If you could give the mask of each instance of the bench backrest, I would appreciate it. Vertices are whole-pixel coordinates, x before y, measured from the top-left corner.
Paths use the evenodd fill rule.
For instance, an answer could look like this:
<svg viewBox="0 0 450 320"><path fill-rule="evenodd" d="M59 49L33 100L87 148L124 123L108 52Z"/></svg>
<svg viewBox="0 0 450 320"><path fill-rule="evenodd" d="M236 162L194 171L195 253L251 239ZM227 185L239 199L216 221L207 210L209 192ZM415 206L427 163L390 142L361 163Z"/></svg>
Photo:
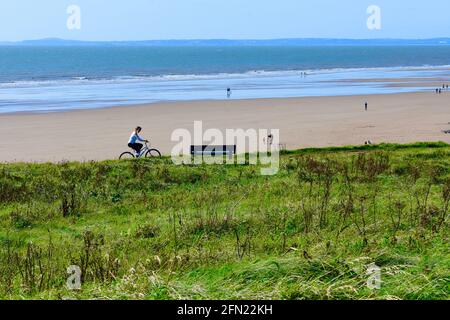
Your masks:
<svg viewBox="0 0 450 320"><path fill-rule="evenodd" d="M207 145L195 146L197 145L191 145L191 155L209 155L213 156L220 155L226 155L231 156L236 153L236 145L225 145L221 146Z"/></svg>

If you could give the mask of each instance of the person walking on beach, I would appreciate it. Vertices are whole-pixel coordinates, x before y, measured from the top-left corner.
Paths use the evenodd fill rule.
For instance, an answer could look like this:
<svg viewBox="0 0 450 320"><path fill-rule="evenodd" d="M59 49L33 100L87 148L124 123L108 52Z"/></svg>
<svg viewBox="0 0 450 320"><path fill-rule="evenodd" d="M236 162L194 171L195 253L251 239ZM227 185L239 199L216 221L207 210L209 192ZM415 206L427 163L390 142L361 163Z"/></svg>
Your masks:
<svg viewBox="0 0 450 320"><path fill-rule="evenodd" d="M263 143L266 144L266 145L269 151L271 149L273 142L273 138L274 138L272 133L268 133L270 134L268 136L263 138Z"/></svg>
<svg viewBox="0 0 450 320"><path fill-rule="evenodd" d="M365 102L365 111L369 110L368 109L368 104L369 103Z"/></svg>
<svg viewBox="0 0 450 320"><path fill-rule="evenodd" d="M267 137L267 144L270 148L272 146L273 142L273 136L271 132Z"/></svg>
<svg viewBox="0 0 450 320"><path fill-rule="evenodd" d="M140 137L139 135L142 130L143 129L139 126L138 125L132 133L131 134L128 143L128 147L132 148L131 149L135 150L137 156L138 155L139 155L141 150L143 146L143 144L136 142L138 141L147 143L149 141Z"/></svg>
<svg viewBox="0 0 450 320"><path fill-rule="evenodd" d="M232 93L231 88L227 88L227 98L230 98Z"/></svg>

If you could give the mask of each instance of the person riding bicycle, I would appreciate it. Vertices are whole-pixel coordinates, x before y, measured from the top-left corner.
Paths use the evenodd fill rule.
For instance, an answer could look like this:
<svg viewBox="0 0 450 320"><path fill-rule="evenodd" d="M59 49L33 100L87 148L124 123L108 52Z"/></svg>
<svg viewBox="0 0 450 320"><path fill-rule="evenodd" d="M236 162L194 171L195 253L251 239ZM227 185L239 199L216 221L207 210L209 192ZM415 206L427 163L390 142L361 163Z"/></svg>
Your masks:
<svg viewBox="0 0 450 320"><path fill-rule="evenodd" d="M143 129L139 126L135 128L135 129L132 133L129 139L128 143L128 147L132 148L136 153L136 155L139 155L141 150L143 146L143 144L135 142L138 141L148 143L148 140L146 140L140 137L139 134L142 130Z"/></svg>

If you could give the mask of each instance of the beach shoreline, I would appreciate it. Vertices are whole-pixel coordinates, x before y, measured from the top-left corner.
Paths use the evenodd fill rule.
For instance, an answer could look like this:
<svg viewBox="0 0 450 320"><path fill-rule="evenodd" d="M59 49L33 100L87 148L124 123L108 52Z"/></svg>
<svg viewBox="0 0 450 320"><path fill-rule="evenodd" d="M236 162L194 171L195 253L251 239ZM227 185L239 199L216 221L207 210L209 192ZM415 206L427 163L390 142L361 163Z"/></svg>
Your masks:
<svg viewBox="0 0 450 320"><path fill-rule="evenodd" d="M142 104L183 101L188 102L203 100L221 100L225 98L227 87L232 90L231 99L258 99L337 96L388 94L430 91L450 82L450 70L448 66L439 67L391 68L346 68L305 72L293 70L233 74L183 75L179 76L173 75L150 77L87 78L82 80L68 78L62 80L54 79L43 81L38 80L24 81L0 82L0 92L2 96L0 103L0 114L23 112L62 112L70 110L78 110L104 108Z"/></svg>
<svg viewBox="0 0 450 320"><path fill-rule="evenodd" d="M429 92L370 95L232 100L207 100L180 102L166 102L104 108L73 110L62 112L40 113L16 113L0 114L0 162L39 162L82 161L116 159L120 153L127 150L127 139L133 128L138 125L143 127L143 136L149 139L152 145L168 155L176 142L171 142L171 135L174 129L185 128L192 132L194 121L202 121L204 129L215 128L224 131L228 129L280 129L280 143L285 144L288 149L353 145L360 145L369 140L373 143L403 143L439 141L450 143L450 134L446 134L442 131L450 129L450 91L443 91L441 95ZM364 110L364 102L368 102L368 111Z"/></svg>

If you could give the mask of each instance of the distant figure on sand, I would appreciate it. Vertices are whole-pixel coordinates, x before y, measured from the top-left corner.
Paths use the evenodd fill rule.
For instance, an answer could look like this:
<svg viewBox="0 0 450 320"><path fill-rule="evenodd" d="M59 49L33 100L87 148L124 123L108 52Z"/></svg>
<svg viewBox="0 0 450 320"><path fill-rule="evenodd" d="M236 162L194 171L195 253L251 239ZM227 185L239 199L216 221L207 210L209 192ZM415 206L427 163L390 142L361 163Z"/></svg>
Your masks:
<svg viewBox="0 0 450 320"><path fill-rule="evenodd" d="M270 146L273 144L273 135L271 134L269 134L267 138L267 145Z"/></svg>
<svg viewBox="0 0 450 320"><path fill-rule="evenodd" d="M264 138L263 141L268 147L271 147L273 143L273 136L271 132L267 137L268 138Z"/></svg>
<svg viewBox="0 0 450 320"><path fill-rule="evenodd" d="M227 88L227 98L230 98L232 93L231 88Z"/></svg>
<svg viewBox="0 0 450 320"><path fill-rule="evenodd" d="M439 92L439 89L437 87L435 90L436 94L440 93Z"/></svg>
<svg viewBox="0 0 450 320"><path fill-rule="evenodd" d="M369 110L368 109L368 104L366 101L365 106L365 111Z"/></svg>

